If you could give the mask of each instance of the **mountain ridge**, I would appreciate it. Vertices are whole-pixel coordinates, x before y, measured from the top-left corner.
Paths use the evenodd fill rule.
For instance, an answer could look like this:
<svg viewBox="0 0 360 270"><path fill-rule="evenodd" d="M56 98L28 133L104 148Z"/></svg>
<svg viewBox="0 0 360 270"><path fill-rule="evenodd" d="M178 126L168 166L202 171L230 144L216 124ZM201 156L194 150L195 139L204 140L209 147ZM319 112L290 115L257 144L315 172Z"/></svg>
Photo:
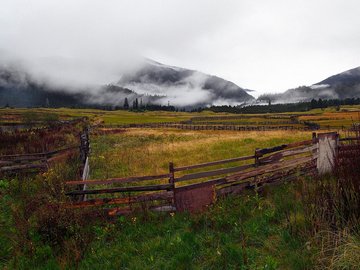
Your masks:
<svg viewBox="0 0 360 270"><path fill-rule="evenodd" d="M269 100L273 103L284 103L307 102L313 99L335 99L360 98L360 67L357 67L331 76L319 82L309 86L302 86L295 88L287 90L285 92L277 94L264 94L258 97L258 101L269 101Z"/></svg>
<svg viewBox="0 0 360 270"><path fill-rule="evenodd" d="M192 108L219 105L233 105L240 106L263 102L282 103L307 102L313 99L337 99L356 98L360 97L360 66L331 76L313 85L294 88L278 94L263 94L257 100L250 94L251 90L242 88L232 82L216 76L203 73L199 71L163 64L150 59L146 59L142 66L131 72L121 74L118 80L93 88L60 87L49 84L46 80L36 78L24 69L13 67L0 67L0 106L10 105L16 107L36 107L48 105L52 107L89 107L100 106L123 107L125 98L127 98L130 105L137 99L141 100L144 105L148 104L161 105L165 106L169 104L181 108Z"/></svg>
<svg viewBox="0 0 360 270"><path fill-rule="evenodd" d="M172 105L189 108L194 107L215 105L217 103L230 103L238 105L254 102L255 98L244 89L231 82L218 77L206 74L198 71L172 66L168 66L152 60L147 59L146 63L132 73L123 74L119 80L93 89L87 88L55 87L43 81L35 79L26 72L26 70L16 69L11 70L3 68L0 71L0 101L11 106L20 107L27 107L42 106L48 98L47 96L51 96L54 101L50 100L50 106L92 106L101 105L122 107L124 103L124 99L127 98L131 104L136 98L141 99L145 104Z"/></svg>

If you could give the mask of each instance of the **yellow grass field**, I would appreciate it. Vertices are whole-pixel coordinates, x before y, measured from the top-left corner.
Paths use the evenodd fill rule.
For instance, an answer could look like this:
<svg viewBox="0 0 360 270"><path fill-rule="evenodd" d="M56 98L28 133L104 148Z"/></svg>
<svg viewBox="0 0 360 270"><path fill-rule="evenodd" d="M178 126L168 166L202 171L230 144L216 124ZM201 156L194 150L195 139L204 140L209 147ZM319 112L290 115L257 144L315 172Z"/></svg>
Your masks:
<svg viewBox="0 0 360 270"><path fill-rule="evenodd" d="M173 162L177 166L182 166L213 161L231 158L253 154L256 148L262 148L269 147L291 142L311 139L311 131L292 131L245 132L225 131L198 131L176 130L167 129L161 130L152 130L130 129L122 133L97 136L91 136L91 143L92 151L91 158L92 178L97 178L121 177L139 175L159 174L167 172L169 162Z"/></svg>

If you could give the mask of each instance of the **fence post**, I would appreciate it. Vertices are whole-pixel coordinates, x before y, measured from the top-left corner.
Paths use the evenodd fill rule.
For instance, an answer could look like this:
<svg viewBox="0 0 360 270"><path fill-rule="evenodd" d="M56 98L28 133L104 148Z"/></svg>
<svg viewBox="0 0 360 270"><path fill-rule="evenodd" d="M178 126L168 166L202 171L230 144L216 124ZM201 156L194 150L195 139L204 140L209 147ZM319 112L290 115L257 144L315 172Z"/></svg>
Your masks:
<svg viewBox="0 0 360 270"><path fill-rule="evenodd" d="M254 163L255 167L258 167L260 165L260 161L259 158L263 155L260 153L260 149L258 148L256 148L254 156L255 156L255 160ZM254 176L255 187L255 191L257 191L258 187L257 178L257 176Z"/></svg>
<svg viewBox="0 0 360 270"><path fill-rule="evenodd" d="M82 180L84 181L89 179L90 168L89 163L89 158L90 146L88 128L86 128L80 135L80 154L82 163ZM84 195L80 197L80 201L86 201L86 195ZM87 189L87 185L83 185L79 187L84 191Z"/></svg>
<svg viewBox="0 0 360 270"><path fill-rule="evenodd" d="M316 132L313 132L312 135L312 143L315 144L316 144L317 141L316 138L317 137Z"/></svg>
<svg viewBox="0 0 360 270"><path fill-rule="evenodd" d="M174 166L173 162L169 162L169 183L172 184L173 198L172 203L174 208L176 208L176 204L175 197L176 199L175 192L175 181Z"/></svg>
<svg viewBox="0 0 360 270"><path fill-rule="evenodd" d="M255 162L254 160L255 167L258 167L260 164L259 158L263 155L258 151L261 149L257 148L256 148L254 156L255 158Z"/></svg>
<svg viewBox="0 0 360 270"><path fill-rule="evenodd" d="M323 174L330 173L333 169L335 162L337 151L338 133L336 132L331 132L329 133L324 133L318 134L318 148L317 169L319 174Z"/></svg>
<svg viewBox="0 0 360 270"><path fill-rule="evenodd" d="M175 177L174 176L174 166L173 162L169 162L169 175L170 173L169 182L170 184L174 184Z"/></svg>

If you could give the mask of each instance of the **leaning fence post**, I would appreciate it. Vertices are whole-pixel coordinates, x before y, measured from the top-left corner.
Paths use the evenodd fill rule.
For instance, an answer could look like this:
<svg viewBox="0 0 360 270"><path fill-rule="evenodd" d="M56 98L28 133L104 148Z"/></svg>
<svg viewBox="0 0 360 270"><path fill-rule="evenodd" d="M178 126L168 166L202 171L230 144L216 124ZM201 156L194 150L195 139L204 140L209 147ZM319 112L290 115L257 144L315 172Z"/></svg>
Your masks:
<svg viewBox="0 0 360 270"><path fill-rule="evenodd" d="M173 198L173 206L177 205L176 204L175 199L175 181L174 166L173 162L169 162L169 184L172 184Z"/></svg>
<svg viewBox="0 0 360 270"><path fill-rule="evenodd" d="M257 167L260 165L260 161L259 159L262 155L259 148L256 148L255 151L254 158L255 156L254 166ZM257 180L257 176L254 176L255 190L257 190L258 186Z"/></svg>
<svg viewBox="0 0 360 270"><path fill-rule="evenodd" d="M318 133L314 132L312 134L312 140L313 150L311 151L313 160L311 164L315 166L318 158L318 151L319 151L317 143L318 143L317 134Z"/></svg>
<svg viewBox="0 0 360 270"><path fill-rule="evenodd" d="M319 174L321 174L330 173L333 169L335 162L337 151L337 149L338 133L334 132L330 132L332 133L326 133L318 134L318 150L317 169Z"/></svg>

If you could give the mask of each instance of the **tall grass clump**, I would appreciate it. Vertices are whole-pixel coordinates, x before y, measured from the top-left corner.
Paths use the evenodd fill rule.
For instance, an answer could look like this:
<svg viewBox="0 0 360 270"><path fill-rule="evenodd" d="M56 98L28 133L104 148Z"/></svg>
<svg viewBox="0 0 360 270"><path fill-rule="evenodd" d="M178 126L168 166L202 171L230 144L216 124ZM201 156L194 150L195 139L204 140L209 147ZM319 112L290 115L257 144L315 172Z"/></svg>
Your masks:
<svg viewBox="0 0 360 270"><path fill-rule="evenodd" d="M360 263L359 259L360 255L359 236L360 230L360 149L359 145L354 145L350 152L344 153L339 152L338 157L335 163L333 174L324 175L305 183L303 193L304 207L311 235L313 235L313 240L319 248L318 264L320 269L359 269Z"/></svg>
<svg viewBox="0 0 360 270"><path fill-rule="evenodd" d="M64 179L72 179L77 173L77 157L72 157L65 163L54 166L46 172L35 177L16 177L2 180L0 184L0 201L1 205L0 224L0 246L0 268L19 269L59 269L70 266L76 268L94 235L91 229L95 220L92 212L67 208L65 201L69 200L65 197Z"/></svg>

